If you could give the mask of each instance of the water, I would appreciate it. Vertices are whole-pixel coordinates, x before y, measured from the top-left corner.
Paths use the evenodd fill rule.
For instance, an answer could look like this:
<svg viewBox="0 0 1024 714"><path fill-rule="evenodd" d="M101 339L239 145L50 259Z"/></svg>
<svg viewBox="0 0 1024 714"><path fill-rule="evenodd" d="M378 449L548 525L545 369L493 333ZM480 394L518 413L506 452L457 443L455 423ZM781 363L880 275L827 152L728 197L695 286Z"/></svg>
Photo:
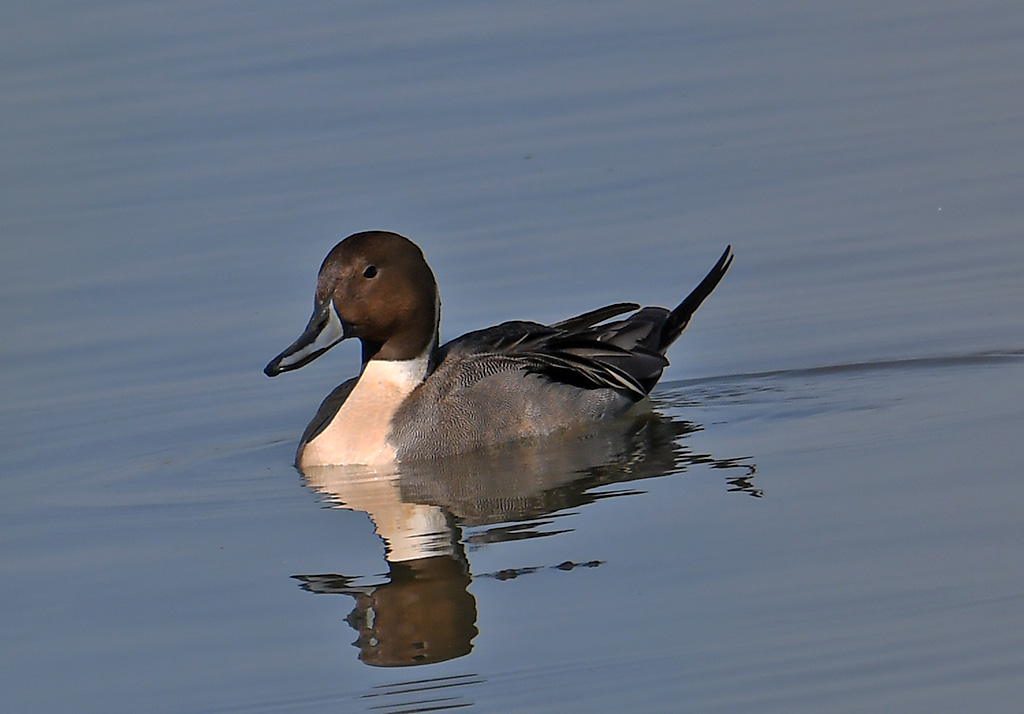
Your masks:
<svg viewBox="0 0 1024 714"><path fill-rule="evenodd" d="M1024 102L1023 11L1012 3L773 4L596 3L485 8L466 3L398 4L14 3L0 28L0 237L0 358L0 632L0 687L7 711L401 711L472 707L488 711L1016 711L1024 690L1021 446L1024 386ZM305 324L318 261L345 234L367 228L397 229L422 245L441 283L446 337L513 317L550 321L620 299L667 305L681 298L731 242L737 262L679 343L655 401L660 418L639 434L607 434L584 450L553 443L494 462L380 479L356 509L358 478L305 480L289 466L297 438L320 398L357 368L357 349L344 346L302 371L269 381L259 371ZM432 664L381 668L364 646L399 626L449 646ZM418 571L395 554L419 555Z"/></svg>

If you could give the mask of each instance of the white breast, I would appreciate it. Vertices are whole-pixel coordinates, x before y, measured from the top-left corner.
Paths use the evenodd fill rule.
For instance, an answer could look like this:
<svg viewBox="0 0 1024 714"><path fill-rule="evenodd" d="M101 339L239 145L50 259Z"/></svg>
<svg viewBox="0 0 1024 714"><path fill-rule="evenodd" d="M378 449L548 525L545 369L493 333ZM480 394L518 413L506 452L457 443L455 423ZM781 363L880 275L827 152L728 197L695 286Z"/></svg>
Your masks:
<svg viewBox="0 0 1024 714"><path fill-rule="evenodd" d="M299 462L299 467L335 464L384 464L395 462L395 450L387 441L392 418L409 393L425 379L428 358L425 354L422 358L399 361L370 360L365 366L354 388L330 423L304 447Z"/></svg>

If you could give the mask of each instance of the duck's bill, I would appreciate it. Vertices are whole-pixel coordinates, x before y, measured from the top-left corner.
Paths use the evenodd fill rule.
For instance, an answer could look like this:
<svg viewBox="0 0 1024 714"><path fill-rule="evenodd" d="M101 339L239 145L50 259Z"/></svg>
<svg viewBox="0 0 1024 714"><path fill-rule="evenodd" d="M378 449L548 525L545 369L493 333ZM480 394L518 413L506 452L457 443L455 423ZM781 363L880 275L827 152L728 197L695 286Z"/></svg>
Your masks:
<svg viewBox="0 0 1024 714"><path fill-rule="evenodd" d="M321 306L317 306L304 331L298 339L267 365L264 371L266 375L272 377L284 372L300 368L314 360L346 337L344 326L335 309L332 300L328 300Z"/></svg>

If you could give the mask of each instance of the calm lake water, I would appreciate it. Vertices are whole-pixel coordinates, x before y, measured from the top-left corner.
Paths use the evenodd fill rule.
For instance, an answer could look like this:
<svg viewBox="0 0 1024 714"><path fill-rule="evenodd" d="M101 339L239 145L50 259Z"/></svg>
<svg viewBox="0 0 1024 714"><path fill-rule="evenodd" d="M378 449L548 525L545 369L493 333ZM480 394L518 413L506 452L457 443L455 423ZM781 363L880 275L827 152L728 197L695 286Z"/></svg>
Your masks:
<svg viewBox="0 0 1024 714"><path fill-rule="evenodd" d="M1024 97L1024 7L1018 2L715 3L522 3L499 8L470 3L31 2L14 0L0 25L0 359L0 694L5 712L418 712L465 708L489 712L1018 712L1024 695ZM345 344L307 369L269 381L260 371L306 324L318 262L342 236L371 227L399 231L422 245L443 290L445 337L516 317L548 322L619 300L675 305L731 242L737 262L678 344L654 400L658 416L636 429L388 475L329 469L303 476L290 466L298 437L323 395L358 368L358 348Z"/></svg>

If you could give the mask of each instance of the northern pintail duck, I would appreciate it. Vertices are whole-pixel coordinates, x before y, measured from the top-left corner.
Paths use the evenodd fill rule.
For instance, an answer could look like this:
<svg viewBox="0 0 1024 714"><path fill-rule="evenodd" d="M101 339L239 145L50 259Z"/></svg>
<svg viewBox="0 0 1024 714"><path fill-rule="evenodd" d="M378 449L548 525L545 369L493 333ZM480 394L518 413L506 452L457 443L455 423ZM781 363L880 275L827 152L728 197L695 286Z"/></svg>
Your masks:
<svg viewBox="0 0 1024 714"><path fill-rule="evenodd" d="M621 416L647 397L669 363L664 354L684 330L695 310L719 283L733 261L729 246L699 285L673 310L619 302L549 325L516 320L466 334L439 347L440 299L435 279L419 247L396 232L370 231L351 235L332 248L319 269L313 314L301 336L265 367L268 377L304 366L346 338L358 338L363 349L361 374L341 384L326 398L302 437L295 461L299 467L338 464L381 464L448 456ZM608 321L630 311L629 317Z"/></svg>

